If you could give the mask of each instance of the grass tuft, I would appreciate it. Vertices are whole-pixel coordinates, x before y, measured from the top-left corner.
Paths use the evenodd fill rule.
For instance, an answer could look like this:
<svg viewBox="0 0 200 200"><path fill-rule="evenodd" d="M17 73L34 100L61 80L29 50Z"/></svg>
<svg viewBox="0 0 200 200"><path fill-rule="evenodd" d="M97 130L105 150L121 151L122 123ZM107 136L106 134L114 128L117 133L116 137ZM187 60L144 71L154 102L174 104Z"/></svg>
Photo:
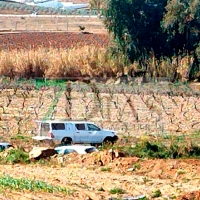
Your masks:
<svg viewBox="0 0 200 200"><path fill-rule="evenodd" d="M110 194L125 194L126 193L125 190L124 190L120 188L116 187L117 188L114 188L110 190Z"/></svg>

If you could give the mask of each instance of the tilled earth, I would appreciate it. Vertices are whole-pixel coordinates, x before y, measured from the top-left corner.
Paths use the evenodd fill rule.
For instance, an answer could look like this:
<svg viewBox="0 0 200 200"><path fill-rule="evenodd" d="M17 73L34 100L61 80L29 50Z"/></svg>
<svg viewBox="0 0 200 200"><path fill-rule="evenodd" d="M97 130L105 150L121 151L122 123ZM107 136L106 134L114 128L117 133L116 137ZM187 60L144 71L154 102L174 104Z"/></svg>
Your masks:
<svg viewBox="0 0 200 200"><path fill-rule="evenodd" d="M47 48L51 47L52 48L70 48L79 46L80 47L87 45L93 45L98 47L102 47L108 45L109 41L108 35L99 33L92 33L70 32L22 32L20 33L1 33L0 36L0 49L6 49L10 50L15 49L35 49L43 47Z"/></svg>
<svg viewBox="0 0 200 200"><path fill-rule="evenodd" d="M68 196L58 193L53 193L20 191L8 191L0 195L1 199L52 199L72 199L83 200L89 199L98 200L119 198L130 199L135 199L139 195L144 195L149 199L154 199L154 195L157 190L161 190L161 195L157 199L200 199L200 160L194 159L168 159L164 160L160 159L140 159L136 157L120 157L112 159L108 151L101 151L86 155L68 154L63 157L59 156L54 156L49 163L44 165L36 163L24 165L19 164L13 165L5 165L1 166L1 174L8 174L15 178L26 178L44 181L49 184L68 188L74 190L74 193ZM125 194L110 194L110 190L114 189L119 188L124 190Z"/></svg>

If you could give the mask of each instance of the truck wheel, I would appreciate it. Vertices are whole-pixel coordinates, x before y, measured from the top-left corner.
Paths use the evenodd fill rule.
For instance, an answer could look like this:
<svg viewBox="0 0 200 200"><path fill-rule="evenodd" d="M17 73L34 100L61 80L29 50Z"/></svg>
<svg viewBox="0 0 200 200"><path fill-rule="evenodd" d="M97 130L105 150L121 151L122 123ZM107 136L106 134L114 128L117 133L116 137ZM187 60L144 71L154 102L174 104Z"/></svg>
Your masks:
<svg viewBox="0 0 200 200"><path fill-rule="evenodd" d="M62 139L61 144L64 145L71 145L72 143L72 139L67 137L66 137Z"/></svg>
<svg viewBox="0 0 200 200"><path fill-rule="evenodd" d="M106 145L113 145L114 143L112 138L110 137L108 137L104 139L103 144Z"/></svg>

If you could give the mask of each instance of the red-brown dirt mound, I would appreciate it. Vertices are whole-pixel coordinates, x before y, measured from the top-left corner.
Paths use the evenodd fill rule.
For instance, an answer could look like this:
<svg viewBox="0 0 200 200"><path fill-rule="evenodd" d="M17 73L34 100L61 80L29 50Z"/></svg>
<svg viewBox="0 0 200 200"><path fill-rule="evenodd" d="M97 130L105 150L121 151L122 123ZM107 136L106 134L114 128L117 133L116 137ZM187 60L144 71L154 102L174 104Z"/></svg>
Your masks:
<svg viewBox="0 0 200 200"><path fill-rule="evenodd" d="M200 191L193 191L195 192L190 192L185 194L185 195L178 197L177 200L199 200L200 198Z"/></svg>

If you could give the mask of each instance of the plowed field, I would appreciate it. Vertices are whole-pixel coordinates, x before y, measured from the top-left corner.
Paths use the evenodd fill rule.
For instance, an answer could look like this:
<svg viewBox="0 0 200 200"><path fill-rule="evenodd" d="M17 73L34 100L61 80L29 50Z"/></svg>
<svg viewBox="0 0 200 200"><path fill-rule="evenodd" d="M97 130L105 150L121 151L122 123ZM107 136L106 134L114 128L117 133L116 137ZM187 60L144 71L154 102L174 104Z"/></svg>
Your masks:
<svg viewBox="0 0 200 200"><path fill-rule="evenodd" d="M0 34L0 49L9 49L36 48L40 47L67 48L75 47L79 46L80 47L86 45L94 45L100 47L108 45L109 41L108 35L104 34L85 33L77 32L28 32L22 32L20 33L4 33Z"/></svg>

